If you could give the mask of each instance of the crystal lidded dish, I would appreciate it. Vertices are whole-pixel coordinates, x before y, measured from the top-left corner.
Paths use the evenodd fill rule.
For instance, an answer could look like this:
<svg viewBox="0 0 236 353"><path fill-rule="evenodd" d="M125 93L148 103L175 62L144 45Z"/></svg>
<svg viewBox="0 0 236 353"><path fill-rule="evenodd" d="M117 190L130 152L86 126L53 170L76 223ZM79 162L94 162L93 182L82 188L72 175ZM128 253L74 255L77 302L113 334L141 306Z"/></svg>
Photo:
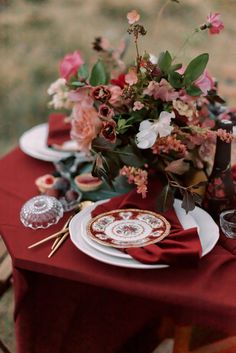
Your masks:
<svg viewBox="0 0 236 353"><path fill-rule="evenodd" d="M29 227L33 229L43 228L47 228L52 225L57 223L63 215L63 208L60 202L54 197L44 195L40 195L32 198L25 203L22 208L20 212L20 219L24 226Z"/></svg>

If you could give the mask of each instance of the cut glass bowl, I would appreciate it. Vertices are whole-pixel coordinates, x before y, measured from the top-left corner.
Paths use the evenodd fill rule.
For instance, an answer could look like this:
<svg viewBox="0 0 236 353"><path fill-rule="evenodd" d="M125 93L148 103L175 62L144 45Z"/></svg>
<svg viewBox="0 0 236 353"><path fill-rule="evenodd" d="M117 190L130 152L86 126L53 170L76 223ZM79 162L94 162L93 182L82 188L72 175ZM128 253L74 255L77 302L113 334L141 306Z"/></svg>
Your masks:
<svg viewBox="0 0 236 353"><path fill-rule="evenodd" d="M33 229L43 228L47 228L52 225L57 223L63 215L63 208L60 202L54 197L44 195L40 195L32 198L25 203L22 208L20 212L20 219L24 226L29 227Z"/></svg>

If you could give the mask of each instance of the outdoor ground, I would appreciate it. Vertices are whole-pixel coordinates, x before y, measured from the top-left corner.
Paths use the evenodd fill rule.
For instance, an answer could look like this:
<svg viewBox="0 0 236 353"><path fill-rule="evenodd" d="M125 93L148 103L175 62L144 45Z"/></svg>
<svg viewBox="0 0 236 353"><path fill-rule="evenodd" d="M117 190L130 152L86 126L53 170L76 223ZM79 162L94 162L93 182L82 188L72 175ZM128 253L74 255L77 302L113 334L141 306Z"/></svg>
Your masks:
<svg viewBox="0 0 236 353"><path fill-rule="evenodd" d="M207 14L211 11L221 12L226 29L218 36L209 36L206 32L195 36L186 48L180 55L180 60L186 62L194 56L203 52L210 52L209 70L219 81L220 92L231 106L236 106L236 47L235 43L236 33L236 0L179 0L179 4L171 0L160 19L157 12L166 1L158 0L28 0L0 0L0 55L1 59L0 72L0 156L16 145L21 134L27 129L34 125L47 120L49 110L47 105L49 100L46 91L51 82L58 78L58 62L67 53L79 49L85 58L89 60L95 58L91 48L94 37L99 35L106 36L116 46L121 38L126 34L127 25L126 13L134 8L140 11L147 33L141 44L142 49L157 55L162 51L167 49L173 53L177 53L182 44L194 28L204 23ZM0 302L0 323L0 338L3 333L10 346L14 346L12 335L12 292L10 289ZM127 57L128 62L132 61L134 51L131 44Z"/></svg>

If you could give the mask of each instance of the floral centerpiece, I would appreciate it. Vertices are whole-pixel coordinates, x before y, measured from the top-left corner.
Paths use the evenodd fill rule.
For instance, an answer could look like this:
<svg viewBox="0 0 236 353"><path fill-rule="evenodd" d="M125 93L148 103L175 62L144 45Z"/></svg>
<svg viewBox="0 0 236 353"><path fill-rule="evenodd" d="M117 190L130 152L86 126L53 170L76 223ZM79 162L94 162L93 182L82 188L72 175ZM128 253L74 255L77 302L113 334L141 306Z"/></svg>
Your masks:
<svg viewBox="0 0 236 353"><path fill-rule="evenodd" d="M201 184L186 184L186 176L192 171L206 171L212 156L216 135L225 140L230 141L232 137L223 130L216 129L216 119L222 116L230 118L222 100L217 94L217 85L206 69L209 57L207 53L199 55L186 65L178 62L177 58L168 51L163 52L157 57L147 53L141 54L139 50L139 38L146 35L146 30L140 23L140 15L134 10L127 14L129 26L128 33L132 36L136 50L136 58L133 64L127 67L122 60L126 47L126 42L122 41L118 49L113 49L106 38L96 38L93 46L100 57L90 70L79 51L66 55L60 64L60 78L50 86L48 92L52 97L50 105L58 109L67 109L71 122L71 138L77 142L78 150L94 155L93 175L101 178L112 186L112 181L119 175L125 175L130 183L136 184L137 192L144 198L148 190L148 175L155 175L163 180L163 189L158 198L159 209L166 210L174 201L174 190L179 189L183 197L182 207L187 211L193 209L195 202L200 202L199 195L196 191ZM194 32L207 30L212 34L218 34L224 27L219 14L213 13L207 17L207 21Z"/></svg>

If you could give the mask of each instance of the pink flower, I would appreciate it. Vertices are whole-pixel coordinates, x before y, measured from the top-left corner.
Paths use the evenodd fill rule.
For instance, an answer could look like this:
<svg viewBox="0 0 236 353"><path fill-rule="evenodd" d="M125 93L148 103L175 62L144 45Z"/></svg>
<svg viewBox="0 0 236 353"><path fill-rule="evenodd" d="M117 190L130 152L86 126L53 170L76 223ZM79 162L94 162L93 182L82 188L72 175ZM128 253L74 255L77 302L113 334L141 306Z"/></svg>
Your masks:
<svg viewBox="0 0 236 353"><path fill-rule="evenodd" d="M206 69L203 73L194 83L195 85L200 88L204 95L206 95L208 92L209 91L215 88L215 82L213 78ZM180 95L182 95L181 100L186 101L188 96L186 94L183 90L182 92L181 90ZM186 68L184 67L180 68L182 69L177 70L178 73L182 75L184 74ZM190 99L193 99L195 97L190 97Z"/></svg>
<svg viewBox="0 0 236 353"><path fill-rule="evenodd" d="M210 34L219 34L221 30L225 29L224 28L224 25L222 21L220 19L220 14L218 13L210 13L207 17L207 22Z"/></svg>
<svg viewBox="0 0 236 353"><path fill-rule="evenodd" d="M79 68L84 62L79 51L75 51L74 53L68 54L64 57L60 63L59 68L60 76L64 78L68 81L72 76L76 75L77 72Z"/></svg>
<svg viewBox="0 0 236 353"><path fill-rule="evenodd" d="M139 21L140 17L139 13L135 10L133 10L128 13L127 14L128 23L131 25L134 24L134 23Z"/></svg>
<svg viewBox="0 0 236 353"><path fill-rule="evenodd" d="M134 102L133 111L141 110L144 106L144 104L143 103L139 101L136 101Z"/></svg>
<svg viewBox="0 0 236 353"><path fill-rule="evenodd" d="M142 195L142 198L146 198L147 190L148 179L148 175L147 171L142 169L129 166L124 166L120 171L120 175L126 176L128 179L128 183L132 183L136 184L137 188L137 193Z"/></svg>
<svg viewBox="0 0 236 353"><path fill-rule="evenodd" d="M111 94L111 98L109 99L109 103L114 106L116 106L120 104L122 100L122 96L123 90L118 86L109 86L109 87Z"/></svg>
<svg viewBox="0 0 236 353"><path fill-rule="evenodd" d="M79 118L76 118L72 119L72 125L71 136L77 143L78 147L80 151L89 152L89 151L91 147L92 140L98 135L101 129L102 125L102 123L98 116L96 111L95 108L91 107L83 110L81 108Z"/></svg>
<svg viewBox="0 0 236 353"><path fill-rule="evenodd" d="M70 91L68 95L69 100L74 103L77 107L77 109L80 108L84 109L92 107L94 102L91 96L90 95L91 87L89 86L83 86L85 87L78 88L78 89L74 91Z"/></svg>
<svg viewBox="0 0 236 353"><path fill-rule="evenodd" d="M128 73L128 74L125 75L125 82L131 86L132 85L136 84L138 82L138 78L137 73L135 68L131 68Z"/></svg>
<svg viewBox="0 0 236 353"><path fill-rule="evenodd" d="M179 95L179 93L175 91L171 85L164 79L162 79L159 83L155 81L150 81L149 85L148 86L144 91L143 93L147 95L152 96L156 99L160 99L163 101L171 101L177 99Z"/></svg>
<svg viewBox="0 0 236 353"><path fill-rule="evenodd" d="M209 74L207 70L206 69L203 73L194 83L198 88L200 88L204 95L207 95L208 91L212 90L215 86L215 84L214 80L210 74Z"/></svg>

